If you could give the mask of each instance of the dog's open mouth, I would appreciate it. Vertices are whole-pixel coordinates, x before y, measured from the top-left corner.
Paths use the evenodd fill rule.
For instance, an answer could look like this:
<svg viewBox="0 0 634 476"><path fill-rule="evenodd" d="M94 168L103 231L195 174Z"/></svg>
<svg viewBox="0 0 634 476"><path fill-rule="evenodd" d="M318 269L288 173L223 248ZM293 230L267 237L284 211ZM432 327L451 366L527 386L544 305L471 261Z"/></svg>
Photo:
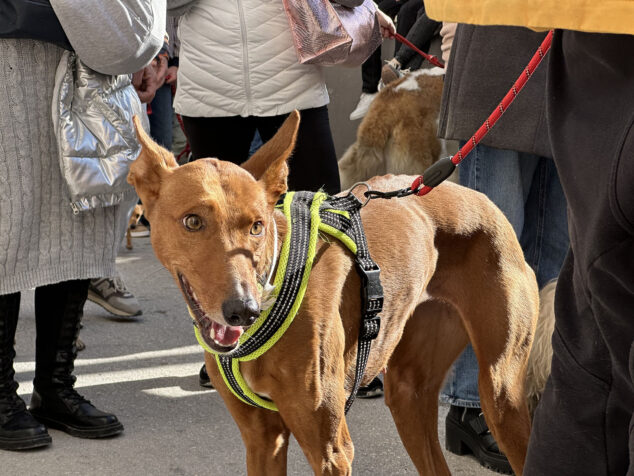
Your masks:
<svg viewBox="0 0 634 476"><path fill-rule="evenodd" d="M194 324L198 329L205 343L213 350L219 353L227 353L236 349L239 343L239 338L243 333L245 328L241 326L230 326L221 324L211 319L204 311L193 289L187 280L182 274L178 273L179 282L187 301L189 307L194 318Z"/></svg>

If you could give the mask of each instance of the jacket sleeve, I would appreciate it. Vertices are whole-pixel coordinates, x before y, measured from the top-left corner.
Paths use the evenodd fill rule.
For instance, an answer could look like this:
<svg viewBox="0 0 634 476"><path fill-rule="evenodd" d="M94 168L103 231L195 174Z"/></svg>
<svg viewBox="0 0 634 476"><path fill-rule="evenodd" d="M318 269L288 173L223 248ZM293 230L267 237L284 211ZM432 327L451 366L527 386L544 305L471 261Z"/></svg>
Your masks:
<svg viewBox="0 0 634 476"><path fill-rule="evenodd" d="M165 31L166 5L164 0L51 0L51 4L70 42L78 56L87 66L101 73L114 75L134 73L148 64L162 47Z"/></svg>

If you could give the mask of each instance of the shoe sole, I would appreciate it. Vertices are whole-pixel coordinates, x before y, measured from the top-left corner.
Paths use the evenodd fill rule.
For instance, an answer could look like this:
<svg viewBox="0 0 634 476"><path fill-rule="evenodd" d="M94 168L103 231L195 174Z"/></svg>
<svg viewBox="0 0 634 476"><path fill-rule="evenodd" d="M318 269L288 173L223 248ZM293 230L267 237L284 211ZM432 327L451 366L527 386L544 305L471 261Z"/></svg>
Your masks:
<svg viewBox="0 0 634 476"><path fill-rule="evenodd" d="M96 439L109 437L117 435L123 432L124 428L120 422L116 422L109 425L105 425L101 427L89 428L76 427L44 415L37 414L37 412L31 411L34 417L40 422L51 428L63 431L71 436L88 439Z"/></svg>
<svg viewBox="0 0 634 476"><path fill-rule="evenodd" d="M445 428L446 432L445 439L445 447L447 451L460 456L467 454L473 454L482 466L493 471L503 474L514 474L509 462L506 458L500 458L500 456L485 450L474 439L471 434L463 430L460 424L448 418L445 423Z"/></svg>
<svg viewBox="0 0 634 476"><path fill-rule="evenodd" d="M199 379L199 384L200 386L205 388L214 389L214 388L213 384L209 381Z"/></svg>
<svg viewBox="0 0 634 476"><path fill-rule="evenodd" d="M0 449L16 451L34 449L50 445L52 441L51 435L44 434L37 437L27 437L19 439L4 438L0 438Z"/></svg>
<svg viewBox="0 0 634 476"><path fill-rule="evenodd" d="M385 392L381 389L372 389L374 390L365 391L361 393L359 391L357 394L357 398L367 399L381 397L384 393Z"/></svg>
<svg viewBox="0 0 634 476"><path fill-rule="evenodd" d="M124 317L131 317L138 316L142 314L142 309L135 313L126 312L114 307L104 300L98 295L90 290L89 290L87 298L91 301L99 305L105 309L109 312L117 316Z"/></svg>
<svg viewBox="0 0 634 476"><path fill-rule="evenodd" d="M147 237L151 236L149 231L142 231L134 232L134 231L130 234L132 238Z"/></svg>

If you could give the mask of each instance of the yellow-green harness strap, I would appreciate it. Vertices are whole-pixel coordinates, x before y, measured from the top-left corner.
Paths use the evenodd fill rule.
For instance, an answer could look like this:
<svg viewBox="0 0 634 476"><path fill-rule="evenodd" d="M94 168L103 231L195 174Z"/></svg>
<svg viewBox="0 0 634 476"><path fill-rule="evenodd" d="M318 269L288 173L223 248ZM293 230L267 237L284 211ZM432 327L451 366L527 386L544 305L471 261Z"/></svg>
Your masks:
<svg viewBox="0 0 634 476"><path fill-rule="evenodd" d="M281 208L287 219L287 233L283 242L274 283L275 301L240 338L240 345L232 354L218 354L206 345L199 332L195 329L197 340L205 350L214 354L221 374L225 383L235 396L245 403L275 411L278 409L273 402L254 393L248 386L240 372L240 362L256 359L277 343L292 322L302 303L315 254L319 233L325 233L339 240L353 253L358 256L358 229L356 230L349 211L331 206L333 202L339 200L330 198L325 193L291 192L285 195Z"/></svg>

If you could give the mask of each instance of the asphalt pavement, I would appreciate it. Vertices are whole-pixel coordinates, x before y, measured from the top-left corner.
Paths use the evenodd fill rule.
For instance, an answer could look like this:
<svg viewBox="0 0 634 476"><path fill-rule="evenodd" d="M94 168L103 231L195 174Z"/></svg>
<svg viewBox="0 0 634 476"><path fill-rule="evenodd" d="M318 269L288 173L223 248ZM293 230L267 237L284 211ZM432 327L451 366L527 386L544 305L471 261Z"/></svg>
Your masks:
<svg viewBox="0 0 634 476"><path fill-rule="evenodd" d="M148 238L134 238L134 250L121 249L118 268L128 287L139 298L144 315L129 319L116 318L90 301L86 304L81 336L87 347L76 360L77 389L101 409L114 412L125 426L124 434L110 439L92 440L74 438L56 430L49 430L54 442L48 448L23 452L0 451L0 475L208 475L229 476L246 474L245 452L238 430L217 393L198 386L198 373L203 361L203 352L196 342L190 320L180 293L171 277L155 258ZM354 475L416 475L416 471L402 445L383 398L356 400L348 416L348 423L355 446ZM16 342L17 356L15 366L20 395L29 403L34 372L35 328L32 292L24 292ZM471 457L445 454L453 475L490 475L497 474L483 468ZM312 473L298 445L293 441L289 450L288 475L308 475ZM441 445L444 441L444 418L448 408L442 405L438 420Z"/></svg>

